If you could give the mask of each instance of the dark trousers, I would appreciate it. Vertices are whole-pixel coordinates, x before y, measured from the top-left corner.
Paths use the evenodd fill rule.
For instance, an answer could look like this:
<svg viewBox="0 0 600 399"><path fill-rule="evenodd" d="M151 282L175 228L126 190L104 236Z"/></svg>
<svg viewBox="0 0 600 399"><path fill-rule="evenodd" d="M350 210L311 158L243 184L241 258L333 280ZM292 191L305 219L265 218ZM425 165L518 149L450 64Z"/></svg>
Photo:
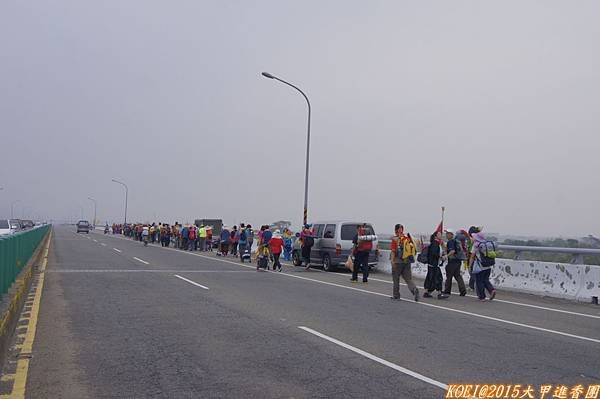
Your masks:
<svg viewBox="0 0 600 399"><path fill-rule="evenodd" d="M246 243L239 243L238 246L239 253L240 259L242 259L243 261L243 257L246 250Z"/></svg>
<svg viewBox="0 0 600 399"><path fill-rule="evenodd" d="M491 269L485 269L475 275L477 292L479 299L485 299L486 297L485 291L487 290L490 294L494 289L494 288L489 279L491 273Z"/></svg>
<svg viewBox="0 0 600 399"><path fill-rule="evenodd" d="M200 251L205 251L206 249L206 238L204 237L200 237L199 240L199 245Z"/></svg>
<svg viewBox="0 0 600 399"><path fill-rule="evenodd" d="M225 257L228 253L229 247L229 244L225 242L221 242L221 252Z"/></svg>
<svg viewBox="0 0 600 399"><path fill-rule="evenodd" d="M273 270L277 269L277 268L281 269L282 267L281 263L280 262L280 258L281 254L279 253L273 253L273 262L274 262L273 266Z"/></svg>
<svg viewBox="0 0 600 399"><path fill-rule="evenodd" d="M302 258L305 263L307 266L310 265L311 251L312 247L302 246L301 252Z"/></svg>
<svg viewBox="0 0 600 399"><path fill-rule="evenodd" d="M442 273L440 267L436 266L428 265L428 269L424 284L424 288L429 292L437 291L441 292L443 284L443 278Z"/></svg>
<svg viewBox="0 0 600 399"><path fill-rule="evenodd" d="M457 282L459 289L460 294L466 294L466 289L464 281L461 273L461 269L462 261L456 259L448 260L448 264L446 266L446 275L445 288L444 293L451 294L452 284L453 277Z"/></svg>
<svg viewBox="0 0 600 399"><path fill-rule="evenodd" d="M369 251L360 251L355 253L354 268L352 276L352 280L358 280L358 274L360 268L363 275L363 282L368 282L369 270L368 260L369 256Z"/></svg>
<svg viewBox="0 0 600 399"><path fill-rule="evenodd" d="M237 253L238 243L233 242L231 245L231 252L233 256L237 256Z"/></svg>

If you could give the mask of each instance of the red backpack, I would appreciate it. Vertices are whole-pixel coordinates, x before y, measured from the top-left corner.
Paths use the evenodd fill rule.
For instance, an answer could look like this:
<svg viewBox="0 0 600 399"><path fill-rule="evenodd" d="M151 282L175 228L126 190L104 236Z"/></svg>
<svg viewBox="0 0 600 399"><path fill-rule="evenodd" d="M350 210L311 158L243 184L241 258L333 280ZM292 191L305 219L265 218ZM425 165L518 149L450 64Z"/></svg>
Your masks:
<svg viewBox="0 0 600 399"><path fill-rule="evenodd" d="M372 250L373 246L373 245L372 241L364 241L358 240L357 251L361 252L370 251ZM360 228L358 234L359 236L364 235L366 235L366 229L364 228Z"/></svg>

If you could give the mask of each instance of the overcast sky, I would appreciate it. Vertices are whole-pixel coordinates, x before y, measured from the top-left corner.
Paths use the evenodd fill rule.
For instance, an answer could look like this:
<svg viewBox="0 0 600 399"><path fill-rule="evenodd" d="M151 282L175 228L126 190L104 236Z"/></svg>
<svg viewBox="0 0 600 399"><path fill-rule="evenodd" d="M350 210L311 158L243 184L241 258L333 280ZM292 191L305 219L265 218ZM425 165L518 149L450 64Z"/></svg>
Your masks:
<svg viewBox="0 0 600 399"><path fill-rule="evenodd" d="M307 108L304 99L290 87L259 76L265 70L301 86L310 97L313 107L309 219L345 218L372 221L379 232L387 232L399 221L414 232L430 231L439 223L441 205L446 205L447 224L456 228L480 223L493 232L541 235L600 235L599 212L600 128L600 1L164 1L5 1L0 2L0 179L0 213L9 215L12 200L18 217L79 218L81 205L91 220L91 196L98 200L98 218L102 221L122 220L124 190L110 179L121 179L129 185L129 221L189 221L202 217L221 217L229 224L247 220L257 224L287 218L298 224L302 217Z"/></svg>

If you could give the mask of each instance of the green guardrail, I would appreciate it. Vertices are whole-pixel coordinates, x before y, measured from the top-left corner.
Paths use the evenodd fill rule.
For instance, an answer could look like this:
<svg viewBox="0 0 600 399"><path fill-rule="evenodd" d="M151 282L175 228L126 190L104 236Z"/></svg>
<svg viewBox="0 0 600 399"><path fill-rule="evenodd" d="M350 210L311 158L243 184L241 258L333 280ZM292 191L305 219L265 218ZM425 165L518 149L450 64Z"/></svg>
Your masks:
<svg viewBox="0 0 600 399"><path fill-rule="evenodd" d="M33 229L9 235L0 236L0 296L6 294L23 268L27 263L50 229L52 225L45 225Z"/></svg>

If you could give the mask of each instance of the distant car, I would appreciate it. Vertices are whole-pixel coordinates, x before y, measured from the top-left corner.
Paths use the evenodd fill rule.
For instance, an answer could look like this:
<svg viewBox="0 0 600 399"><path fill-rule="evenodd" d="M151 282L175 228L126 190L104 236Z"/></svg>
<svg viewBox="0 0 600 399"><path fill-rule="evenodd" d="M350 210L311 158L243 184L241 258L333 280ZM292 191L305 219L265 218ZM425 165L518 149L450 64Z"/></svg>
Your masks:
<svg viewBox="0 0 600 399"><path fill-rule="evenodd" d="M351 221L325 221L313 223L314 235L314 245L311 252L311 264L323 264L323 271L332 271L344 264L351 252L353 245L352 241L357 231L357 226L363 223ZM296 240L292 252L293 264L297 266L302 265L300 240ZM376 239L373 243L373 249L370 253L368 263L371 268L377 265L379 254L378 243ZM367 223L367 235L374 235L375 233L371 224Z"/></svg>
<svg viewBox="0 0 600 399"><path fill-rule="evenodd" d="M29 220L22 220L22 224L24 229L34 228L34 224L33 221Z"/></svg>
<svg viewBox="0 0 600 399"><path fill-rule="evenodd" d="M6 219L0 219L0 235L10 235L20 230L20 226L18 222L16 220Z"/></svg>
<svg viewBox="0 0 600 399"><path fill-rule="evenodd" d="M80 220L77 224L77 233L83 232L87 234L89 234L90 229L90 225L88 221L84 220Z"/></svg>

